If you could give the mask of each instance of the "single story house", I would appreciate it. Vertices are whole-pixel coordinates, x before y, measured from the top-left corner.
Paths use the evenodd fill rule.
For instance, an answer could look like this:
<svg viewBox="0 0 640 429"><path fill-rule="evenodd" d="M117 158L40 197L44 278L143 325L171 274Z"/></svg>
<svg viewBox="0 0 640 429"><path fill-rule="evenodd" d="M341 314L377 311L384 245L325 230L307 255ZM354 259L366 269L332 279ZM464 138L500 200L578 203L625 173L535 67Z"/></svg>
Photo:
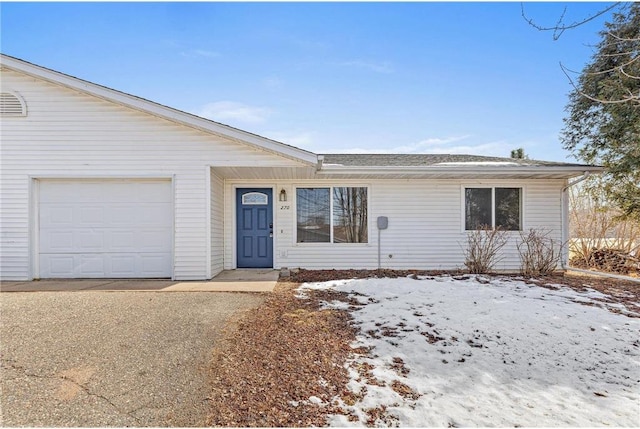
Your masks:
<svg viewBox="0 0 640 429"><path fill-rule="evenodd" d="M248 267L329 269L333 268L462 269L466 232L484 224L508 228L511 236L499 269L516 270L520 267L515 245L519 230L547 228L556 240L567 240L567 185L576 178L601 168L588 165L463 155L390 155L316 154L14 58L1 55L0 276L3 280L26 280L42 278L170 278L180 280L208 280L224 269Z"/></svg>

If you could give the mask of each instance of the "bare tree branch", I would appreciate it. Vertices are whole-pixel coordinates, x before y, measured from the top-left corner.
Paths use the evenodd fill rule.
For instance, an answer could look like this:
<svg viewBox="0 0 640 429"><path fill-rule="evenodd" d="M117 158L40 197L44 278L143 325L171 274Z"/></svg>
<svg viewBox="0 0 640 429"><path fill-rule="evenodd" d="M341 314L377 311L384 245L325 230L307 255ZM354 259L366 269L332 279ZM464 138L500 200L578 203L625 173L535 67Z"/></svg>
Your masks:
<svg viewBox="0 0 640 429"><path fill-rule="evenodd" d="M576 21L570 24L562 24L567 10L566 6L564 9L558 21L555 26L545 27L538 24L531 18L526 15L524 7L524 3L521 3L521 15L526 22L534 28L540 31L553 31L553 39L558 40L564 31L575 28L588 22L593 20L615 8L620 6L622 2L617 2L612 5L601 10L596 13L578 21Z"/></svg>
<svg viewBox="0 0 640 429"><path fill-rule="evenodd" d="M638 38L622 38L615 34L611 32L607 32L607 34L616 39L619 41L626 42L636 42L640 39Z"/></svg>
<svg viewBox="0 0 640 429"><path fill-rule="evenodd" d="M624 69L625 68L620 67L619 69L620 73L627 77L631 79L640 80L640 76L631 75L627 73Z"/></svg>
<svg viewBox="0 0 640 429"><path fill-rule="evenodd" d="M567 68L560 61L560 67L572 86L576 92L590 100L596 102L604 104L620 104L630 102L640 105L640 94L634 94L630 92L628 97L626 97L614 100L606 100L594 97L580 90L571 77L568 72L577 73Z"/></svg>
<svg viewBox="0 0 640 429"><path fill-rule="evenodd" d="M639 60L640 57L637 57L625 63L618 66L612 67L608 69L596 72L588 72L584 71L583 73L586 75L596 76L618 72L632 79L637 79L640 77L628 74L625 70L625 67L630 65ZM561 63L560 64L561 68L568 72L575 74L579 74L579 72L568 68Z"/></svg>

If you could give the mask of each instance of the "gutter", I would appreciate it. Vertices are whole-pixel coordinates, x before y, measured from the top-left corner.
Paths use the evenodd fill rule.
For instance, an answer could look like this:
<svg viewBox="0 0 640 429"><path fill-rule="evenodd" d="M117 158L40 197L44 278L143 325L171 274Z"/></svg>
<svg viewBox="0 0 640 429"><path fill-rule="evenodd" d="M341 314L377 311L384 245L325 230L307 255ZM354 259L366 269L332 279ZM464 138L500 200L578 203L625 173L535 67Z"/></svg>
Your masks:
<svg viewBox="0 0 640 429"><path fill-rule="evenodd" d="M436 165L424 166L347 166L332 164L323 164L318 173L324 176L347 174L359 174L383 176L389 174L418 175L451 173L449 174L471 173L479 175L506 175L516 173L547 174L551 173L562 174L578 172L586 172L586 167L591 171L602 171L604 168L591 166L547 166L542 165L534 166L475 166L471 165L467 166L440 166Z"/></svg>
<svg viewBox="0 0 640 429"><path fill-rule="evenodd" d="M568 213L569 209L568 202L568 195L567 190L570 188L587 179L590 175L590 171L585 171L582 175L562 188L561 195L561 204L562 208L561 221L561 241L565 246L562 258L560 257L561 267L564 271L568 270L568 262L569 251L568 247L569 233L569 228Z"/></svg>

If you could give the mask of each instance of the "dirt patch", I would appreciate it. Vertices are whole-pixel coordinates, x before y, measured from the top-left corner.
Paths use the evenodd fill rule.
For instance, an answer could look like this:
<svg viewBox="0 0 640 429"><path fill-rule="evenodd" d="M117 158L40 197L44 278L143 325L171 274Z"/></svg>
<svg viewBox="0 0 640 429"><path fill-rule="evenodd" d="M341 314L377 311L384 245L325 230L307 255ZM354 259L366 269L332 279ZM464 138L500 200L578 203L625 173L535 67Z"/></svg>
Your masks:
<svg viewBox="0 0 640 429"><path fill-rule="evenodd" d="M215 348L211 373L212 389L210 399L212 410L206 424L215 426L274 427L325 426L325 414L339 411L332 403L333 398L348 395L346 384L350 379L344 365L348 356L355 351L348 345L355 339L355 331L349 324L350 319L347 312L321 309L319 299L344 299L344 295L323 291L319 293L309 292L309 299L295 298L296 283L279 283L274 291L263 305L246 313L241 319L229 325L224 334L225 339Z"/></svg>

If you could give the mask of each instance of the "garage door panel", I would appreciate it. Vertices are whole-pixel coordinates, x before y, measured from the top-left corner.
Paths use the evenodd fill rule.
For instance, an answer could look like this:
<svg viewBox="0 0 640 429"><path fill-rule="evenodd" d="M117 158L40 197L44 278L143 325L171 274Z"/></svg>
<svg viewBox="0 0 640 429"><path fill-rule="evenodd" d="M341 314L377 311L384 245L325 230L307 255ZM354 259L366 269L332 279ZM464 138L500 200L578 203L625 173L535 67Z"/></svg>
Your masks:
<svg viewBox="0 0 640 429"><path fill-rule="evenodd" d="M172 227L173 223L173 217L172 208L171 204L165 203L156 203L147 205L150 209L148 215L141 219L139 219L141 225L144 225L150 227Z"/></svg>
<svg viewBox="0 0 640 429"><path fill-rule="evenodd" d="M78 197L81 201L89 203L101 203L104 201L109 201L109 193L105 191L104 187L104 183L100 182L86 182L80 187L76 187L76 189L69 189L68 193L66 198Z"/></svg>
<svg viewBox="0 0 640 429"><path fill-rule="evenodd" d="M99 227L104 225L106 219L105 212L105 207L101 205L94 205L90 206L82 205L78 205L73 208L73 219L74 225L82 227Z"/></svg>
<svg viewBox="0 0 640 429"><path fill-rule="evenodd" d="M109 208L108 218L109 218L111 225L116 226L127 225L131 225L132 223L139 224L139 209L131 204L117 203L110 207Z"/></svg>
<svg viewBox="0 0 640 429"><path fill-rule="evenodd" d="M57 186L59 182L55 181L40 181L40 196L39 200L41 204L50 203L59 203L62 201L69 201L71 197L77 196L77 191L64 187Z"/></svg>
<svg viewBox="0 0 640 429"><path fill-rule="evenodd" d="M61 227L65 226L69 227L73 227L73 207L70 205L61 205L46 203L48 204L41 203L40 206L40 217L39 215L40 226L44 228L52 226Z"/></svg>
<svg viewBox="0 0 640 429"><path fill-rule="evenodd" d="M157 203L170 203L172 202L170 194L169 194L158 188L158 187L148 183L137 183L137 195L138 201L142 202Z"/></svg>
<svg viewBox="0 0 640 429"><path fill-rule="evenodd" d="M113 252L129 252L136 247L136 233L131 230L114 230L111 234L111 243L110 250Z"/></svg>
<svg viewBox="0 0 640 429"><path fill-rule="evenodd" d="M108 247L108 243L105 237L105 232L91 228L58 230L53 228L41 229L40 240L40 253L58 254L59 253L93 253L105 251L109 251Z"/></svg>
<svg viewBox="0 0 640 429"><path fill-rule="evenodd" d="M108 271L105 265L107 258L100 254L82 254L76 256L79 261L77 274L73 277L92 278L104 276L108 277Z"/></svg>
<svg viewBox="0 0 640 429"><path fill-rule="evenodd" d="M107 180L103 181L52 181L41 181L40 192L40 236L40 278L54 277L67 278L172 277L173 220L172 188L170 181Z"/></svg>
<svg viewBox="0 0 640 429"><path fill-rule="evenodd" d="M171 246L171 238L164 235L158 234L162 229L149 230L141 231L137 234L139 237L139 241L141 244L143 251L148 252L156 252Z"/></svg>
<svg viewBox="0 0 640 429"><path fill-rule="evenodd" d="M136 261L134 255L115 255L111 257L111 263L112 273L113 277L131 277L135 275L136 271Z"/></svg>
<svg viewBox="0 0 640 429"><path fill-rule="evenodd" d="M125 226L135 225L142 228L153 227L157 226L164 227L171 227L173 223L172 203L154 203L138 202L136 203L110 203L104 208L105 212L105 219L113 226L127 225Z"/></svg>
<svg viewBox="0 0 640 429"><path fill-rule="evenodd" d="M49 274L45 277L50 277L69 278L74 277L74 255L66 255L45 255L40 257L40 265L41 271Z"/></svg>
<svg viewBox="0 0 640 429"><path fill-rule="evenodd" d="M161 274L164 270L166 266L169 261L167 255L161 254L140 254L139 257L142 270L147 273L149 277L153 277Z"/></svg>
<svg viewBox="0 0 640 429"><path fill-rule="evenodd" d="M143 278L166 277L167 266L171 265L171 258L165 254L142 253L112 254L108 255L94 254L83 255L77 254L59 254L55 255L47 254L41 255L41 269L43 278Z"/></svg>
<svg viewBox="0 0 640 429"><path fill-rule="evenodd" d="M61 253L72 252L74 247L73 244L73 237L74 233L73 230L49 230L45 231L41 230L40 237L40 246L41 252L52 253Z"/></svg>
<svg viewBox="0 0 640 429"><path fill-rule="evenodd" d="M85 230L76 232L75 236L77 245L77 250L83 252L99 252L104 250L108 250L107 245L105 242L105 231L90 229L92 230Z"/></svg>
<svg viewBox="0 0 640 429"><path fill-rule="evenodd" d="M171 249L172 243L171 235L166 234L166 229L158 228L147 228L143 230L117 229L102 230L93 228L83 228L85 229L65 230L61 231L53 229L41 230L40 253L112 253L125 252L129 253L142 252L164 252Z"/></svg>

